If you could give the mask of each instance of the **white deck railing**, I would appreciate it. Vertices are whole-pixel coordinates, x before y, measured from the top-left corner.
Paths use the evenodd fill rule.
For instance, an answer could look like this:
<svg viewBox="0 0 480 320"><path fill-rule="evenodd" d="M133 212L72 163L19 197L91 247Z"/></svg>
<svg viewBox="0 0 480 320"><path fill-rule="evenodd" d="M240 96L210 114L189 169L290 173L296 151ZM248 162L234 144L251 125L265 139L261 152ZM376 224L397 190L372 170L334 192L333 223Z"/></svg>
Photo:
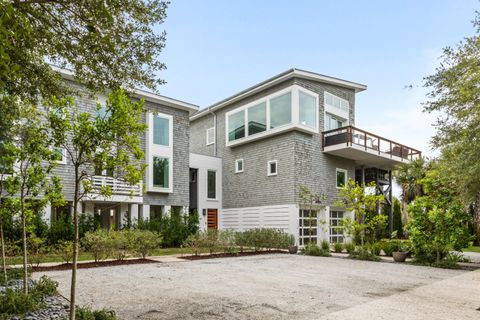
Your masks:
<svg viewBox="0 0 480 320"><path fill-rule="evenodd" d="M92 186L92 193L99 193L101 188L104 186L110 187L113 195L125 195L138 196L142 196L142 182L135 185L130 185L124 181L112 177L104 176L91 176Z"/></svg>

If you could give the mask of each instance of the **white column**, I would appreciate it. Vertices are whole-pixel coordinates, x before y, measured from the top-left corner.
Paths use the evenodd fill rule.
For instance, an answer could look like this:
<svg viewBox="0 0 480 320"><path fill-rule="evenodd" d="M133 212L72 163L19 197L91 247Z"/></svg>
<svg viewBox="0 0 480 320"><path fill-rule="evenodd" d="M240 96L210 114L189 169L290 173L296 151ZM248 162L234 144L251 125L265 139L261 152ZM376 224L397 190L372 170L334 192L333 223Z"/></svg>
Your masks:
<svg viewBox="0 0 480 320"><path fill-rule="evenodd" d="M121 203L119 208L120 212L120 219L119 223L120 227L123 227L125 224L127 219L128 211L128 203Z"/></svg>
<svg viewBox="0 0 480 320"><path fill-rule="evenodd" d="M171 210L171 206L169 205L165 205L163 208L163 210L162 215L165 216L170 215Z"/></svg>
<svg viewBox="0 0 480 320"><path fill-rule="evenodd" d="M143 220L147 220L148 219L149 221L150 217L150 205L143 204L142 209L141 216Z"/></svg>
<svg viewBox="0 0 480 320"><path fill-rule="evenodd" d="M89 215L94 215L94 203L89 201L88 202L84 202L84 214Z"/></svg>
<svg viewBox="0 0 480 320"><path fill-rule="evenodd" d="M138 213L139 215L138 208L138 204L130 204L129 211L130 209L130 216L132 225L133 225L137 224L138 220Z"/></svg>
<svg viewBox="0 0 480 320"><path fill-rule="evenodd" d="M324 240L329 241L330 239L330 208L331 207L327 206L322 210L320 212L320 222L323 220L324 223L320 223L319 225L320 230L319 231L319 235L321 235L319 241Z"/></svg>
<svg viewBox="0 0 480 320"><path fill-rule="evenodd" d="M51 222L52 208L49 203L43 208L42 215L42 220L48 225L50 225Z"/></svg>

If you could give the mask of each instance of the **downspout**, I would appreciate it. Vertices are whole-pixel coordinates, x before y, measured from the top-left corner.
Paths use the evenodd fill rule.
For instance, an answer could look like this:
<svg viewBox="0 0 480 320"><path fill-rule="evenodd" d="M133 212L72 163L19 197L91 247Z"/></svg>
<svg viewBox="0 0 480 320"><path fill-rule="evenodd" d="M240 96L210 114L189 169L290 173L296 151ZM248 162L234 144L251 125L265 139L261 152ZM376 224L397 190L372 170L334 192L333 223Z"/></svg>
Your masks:
<svg viewBox="0 0 480 320"><path fill-rule="evenodd" d="M216 157L217 157L217 114L210 110L210 107L209 109L209 114L210 112L213 116L214 128L214 152L213 156Z"/></svg>

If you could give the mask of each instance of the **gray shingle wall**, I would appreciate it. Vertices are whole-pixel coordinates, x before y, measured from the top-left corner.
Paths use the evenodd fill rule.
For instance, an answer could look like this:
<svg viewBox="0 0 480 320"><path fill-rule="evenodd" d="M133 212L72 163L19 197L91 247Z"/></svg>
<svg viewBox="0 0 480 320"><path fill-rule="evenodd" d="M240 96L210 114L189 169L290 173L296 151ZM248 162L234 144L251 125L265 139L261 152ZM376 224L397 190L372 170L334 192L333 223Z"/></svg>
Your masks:
<svg viewBox="0 0 480 320"><path fill-rule="evenodd" d="M161 193L145 193L143 196L144 204L171 205L176 206L189 206L189 200L189 112L162 105L146 101L144 106L146 110L150 110L174 116L173 117L173 192L169 194ZM68 163L64 165L60 163L56 170L57 175L61 178L64 186L63 190L67 200L72 201L74 190L74 169L72 165ZM86 94L75 97L75 104L81 112L86 112L95 113L96 109L96 103L94 98ZM143 150L145 150L146 135L141 135L141 145ZM147 114L143 113L141 120L145 123ZM77 88L82 89L73 83L70 84Z"/></svg>
<svg viewBox="0 0 480 320"><path fill-rule="evenodd" d="M229 208L298 203L298 189L300 185L306 185L314 191L326 194L328 199L328 204L334 204L337 196L335 168L340 168L348 170L348 177L354 177L354 161L324 154L322 148L322 133L312 135L295 131L289 132L248 143L239 146L229 147L225 146L225 113L236 108L289 86L293 84L297 84L319 94L320 113L319 122L320 132L324 127L324 90L349 101L350 105L350 122L354 124L354 112L355 94L353 90L297 78L288 81L217 111L217 155L223 158L223 208ZM205 146L206 129L213 126L213 115L207 115L191 122L191 137L190 141L192 152L207 155L213 155L213 146ZM267 160L278 160L278 175L273 177L267 177ZM235 159L244 158L244 172L236 174L234 170Z"/></svg>

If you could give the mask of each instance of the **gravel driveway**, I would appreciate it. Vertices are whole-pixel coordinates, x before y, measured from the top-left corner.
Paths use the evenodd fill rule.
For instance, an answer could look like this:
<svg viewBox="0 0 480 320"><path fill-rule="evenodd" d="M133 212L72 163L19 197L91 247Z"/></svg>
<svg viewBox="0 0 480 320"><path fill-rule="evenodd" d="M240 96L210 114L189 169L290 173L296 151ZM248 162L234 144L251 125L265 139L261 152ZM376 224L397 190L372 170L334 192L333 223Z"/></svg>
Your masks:
<svg viewBox="0 0 480 320"><path fill-rule="evenodd" d="M438 269L400 264L358 261L347 259L284 255L265 255L261 256L109 267L79 270L78 303L90 305L96 308L114 308L121 319L384 319L480 319L480 311L474 310L480 306L480 273ZM60 291L68 297L70 273L65 270L45 273L60 282Z"/></svg>

